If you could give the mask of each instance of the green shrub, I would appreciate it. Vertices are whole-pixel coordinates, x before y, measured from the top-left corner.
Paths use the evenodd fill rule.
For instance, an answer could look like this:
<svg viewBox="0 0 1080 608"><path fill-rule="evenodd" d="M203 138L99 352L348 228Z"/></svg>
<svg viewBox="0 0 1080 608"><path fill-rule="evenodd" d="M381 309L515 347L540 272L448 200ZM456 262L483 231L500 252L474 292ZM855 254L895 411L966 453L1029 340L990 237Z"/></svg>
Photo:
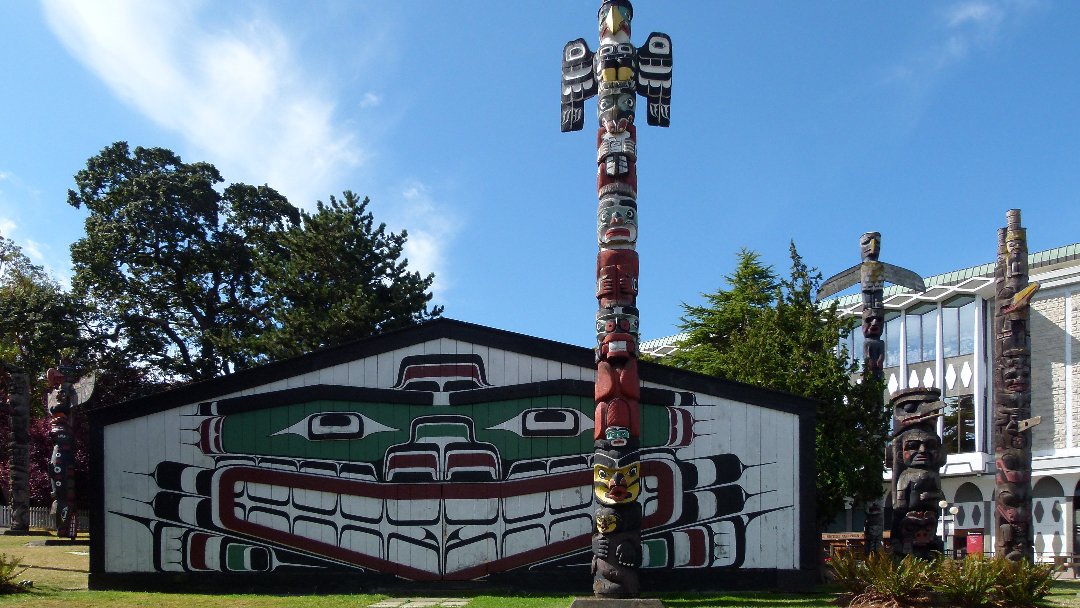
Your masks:
<svg viewBox="0 0 1080 608"><path fill-rule="evenodd" d="M1000 562L997 584L997 592L1001 602L1004 606L1028 607L1035 606L1037 602L1049 594L1055 569L1052 565L1041 563L1032 564L1024 560L1016 563L1002 559L993 561Z"/></svg>
<svg viewBox="0 0 1080 608"><path fill-rule="evenodd" d="M961 561L943 557L934 561L930 568L930 588L940 593L954 605L970 608L987 605L993 602L1000 572L1003 566L1000 560L987 560L980 554L970 554Z"/></svg>
<svg viewBox="0 0 1080 608"><path fill-rule="evenodd" d="M838 549L831 557L827 565L832 569L838 583L849 592L855 594L862 594L868 586L859 573L860 561L852 551L845 549Z"/></svg>
<svg viewBox="0 0 1080 608"><path fill-rule="evenodd" d="M9 593L24 590L18 583L16 579L29 568L21 566L22 559L17 557L9 558L4 554L0 552L0 593Z"/></svg>
<svg viewBox="0 0 1080 608"><path fill-rule="evenodd" d="M925 592L929 583L928 576L931 564L909 555L898 563L888 554L880 550L868 555L865 561L858 565L858 576L866 583L867 589L896 602L907 600Z"/></svg>

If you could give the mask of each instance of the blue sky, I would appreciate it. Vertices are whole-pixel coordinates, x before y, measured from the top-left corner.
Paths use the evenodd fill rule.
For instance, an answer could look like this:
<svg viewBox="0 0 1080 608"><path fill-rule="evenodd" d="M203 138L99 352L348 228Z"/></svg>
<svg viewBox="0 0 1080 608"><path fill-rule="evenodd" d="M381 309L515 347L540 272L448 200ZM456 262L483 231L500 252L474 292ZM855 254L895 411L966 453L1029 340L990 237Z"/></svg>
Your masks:
<svg viewBox="0 0 1080 608"><path fill-rule="evenodd" d="M411 266L437 273L436 296L449 317L582 345L592 343L595 242L595 126L574 134L559 133L558 83L562 45L584 36L595 49L597 1L493 2L146 2L139 0L49 0L0 4L0 230L64 281L71 275L68 247L82 235L84 212L66 205L66 192L85 160L114 141L171 148L188 161L212 161L229 182L268 183L305 208L346 188L371 197L376 219L409 231ZM1048 0L908 2L757 2L640 0L635 3L634 42L657 30L672 36L675 62L671 129L638 128L642 339L675 333L683 302L696 303L731 271L735 251L747 246L784 270L791 238L809 263L831 275L858 262L857 237L869 229L883 232L883 259L928 275L991 261L1006 209L1022 207L1031 251L1080 242L1080 3Z"/></svg>

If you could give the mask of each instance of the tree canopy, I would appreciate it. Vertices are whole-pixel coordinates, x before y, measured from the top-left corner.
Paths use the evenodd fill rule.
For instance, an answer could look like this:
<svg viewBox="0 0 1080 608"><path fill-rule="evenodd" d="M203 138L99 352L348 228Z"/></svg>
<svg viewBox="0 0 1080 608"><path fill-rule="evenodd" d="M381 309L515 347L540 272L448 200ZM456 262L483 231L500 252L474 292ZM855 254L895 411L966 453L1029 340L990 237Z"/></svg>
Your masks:
<svg viewBox="0 0 1080 608"><path fill-rule="evenodd" d="M33 264L17 245L0 235L0 359L20 368L36 380L32 390L35 397L44 394L45 386L41 380L45 371L56 362L59 353L65 352L82 354L88 346L80 331L85 318L86 309L79 300L63 290L59 283L45 272L42 266Z"/></svg>
<svg viewBox="0 0 1080 608"><path fill-rule="evenodd" d="M222 188L223 178L211 163L184 163L177 154L162 148L130 148L120 141L91 158L75 178L77 188L68 192L69 204L87 209L86 236L72 245L73 293L93 306L92 331L128 362L154 370L161 380L200 380L250 367L261 362L351 340L439 315L441 308L427 309L433 277L407 271L401 252L408 234L387 232L382 224L375 229L372 216L351 192L310 214L298 210L273 188L236 183Z"/></svg>
<svg viewBox="0 0 1080 608"><path fill-rule="evenodd" d="M843 499L850 496L861 502L882 496L883 447L887 439L889 416L883 402L884 387L878 382L852 383L851 376L858 368L848 362L847 354L835 352L841 336L852 329L850 323L837 317L835 305L824 310L813 301L822 276L814 269L808 268L792 243L790 247L791 267L788 277L782 278L754 252L745 249L738 253L735 272L725 278L728 287L703 296L707 302L697 307L685 304L681 328L687 335L676 352L660 362L682 368L799 395L818 400L816 430L817 508L820 525L830 522L843 510Z"/></svg>

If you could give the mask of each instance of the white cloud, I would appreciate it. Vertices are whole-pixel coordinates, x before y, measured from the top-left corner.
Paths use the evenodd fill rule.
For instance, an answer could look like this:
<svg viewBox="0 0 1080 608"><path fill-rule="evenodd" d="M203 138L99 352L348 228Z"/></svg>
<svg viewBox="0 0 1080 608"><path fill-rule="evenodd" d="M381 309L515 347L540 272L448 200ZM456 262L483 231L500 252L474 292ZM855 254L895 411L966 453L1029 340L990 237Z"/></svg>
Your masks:
<svg viewBox="0 0 1080 608"><path fill-rule="evenodd" d="M360 106L364 108L376 106L380 104L382 99L381 96L369 92L364 95L363 100L360 102Z"/></svg>
<svg viewBox="0 0 1080 608"><path fill-rule="evenodd" d="M71 53L107 84L115 94L157 124L180 134L201 154L220 168L227 181L267 183L285 193L297 205L308 206L346 171L359 165L365 157L355 137L335 124L335 105L298 66L288 40L274 24L254 17L242 23L206 25L200 21L202 3L189 0L150 2L139 0L41 0L50 27Z"/></svg>
<svg viewBox="0 0 1080 608"><path fill-rule="evenodd" d="M406 226L409 235L402 254L409 260L409 269L425 276L430 273L435 273L435 280L431 288L436 302L445 304L447 292L451 285L447 272L445 253L447 246L461 228L461 222L447 205L437 203L430 193L430 189L420 182L410 182L401 188L402 203L388 210L388 224Z"/></svg>
<svg viewBox="0 0 1080 608"><path fill-rule="evenodd" d="M4 217L0 217L0 235L10 239L12 234L17 228L15 223L9 219Z"/></svg>
<svg viewBox="0 0 1080 608"><path fill-rule="evenodd" d="M30 258L30 259L36 262L41 263L45 261L44 256L40 248L44 247L48 250L48 246L26 238L22 248Z"/></svg>
<svg viewBox="0 0 1080 608"><path fill-rule="evenodd" d="M915 94L923 94L934 85L945 71L964 62L975 51L988 49L998 41L1009 26L1014 24L1029 9L1038 3L1034 0L965 0L937 10L936 32L932 33L930 41L903 61L893 66L885 79L885 83L901 83L910 87Z"/></svg>

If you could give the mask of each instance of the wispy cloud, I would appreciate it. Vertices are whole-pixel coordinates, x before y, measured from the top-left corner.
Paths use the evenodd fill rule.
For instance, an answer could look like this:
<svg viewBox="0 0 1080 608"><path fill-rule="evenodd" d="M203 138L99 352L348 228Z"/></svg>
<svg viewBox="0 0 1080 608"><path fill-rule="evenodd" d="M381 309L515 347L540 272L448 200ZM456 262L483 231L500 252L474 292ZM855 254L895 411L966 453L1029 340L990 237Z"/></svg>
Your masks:
<svg viewBox="0 0 1080 608"><path fill-rule="evenodd" d="M884 79L884 84L905 84L917 97L926 94L947 70L963 63L975 52L987 50L997 43L1013 25L1019 23L1026 12L1038 4L1038 0L965 0L936 9L933 30L928 41L904 60L895 64Z"/></svg>
<svg viewBox="0 0 1080 608"><path fill-rule="evenodd" d="M401 204L396 204L390 212L390 223L407 227L408 239L404 248L404 256L408 259L410 268L424 276L435 272L435 281L432 288L436 301L445 304L447 292L451 285L445 262L446 248L461 228L461 222L453 212L449 211L446 205L440 205L432 196L429 188L420 182L413 181L403 185L401 189Z"/></svg>
<svg viewBox="0 0 1080 608"><path fill-rule="evenodd" d="M364 108L372 107L376 106L380 104L382 99L381 96L368 92L364 96L361 102L360 101L360 106Z"/></svg>
<svg viewBox="0 0 1080 608"><path fill-rule="evenodd" d="M334 104L314 79L300 68L287 38L275 24L256 17L230 24L205 23L201 1L146 2L141 0L42 0L45 16L52 30L69 51L107 84L115 94L157 124L180 134L201 154L220 168L228 181L266 182L282 191L298 205L308 206L346 171L359 165L366 158L357 137L337 125Z"/></svg>

